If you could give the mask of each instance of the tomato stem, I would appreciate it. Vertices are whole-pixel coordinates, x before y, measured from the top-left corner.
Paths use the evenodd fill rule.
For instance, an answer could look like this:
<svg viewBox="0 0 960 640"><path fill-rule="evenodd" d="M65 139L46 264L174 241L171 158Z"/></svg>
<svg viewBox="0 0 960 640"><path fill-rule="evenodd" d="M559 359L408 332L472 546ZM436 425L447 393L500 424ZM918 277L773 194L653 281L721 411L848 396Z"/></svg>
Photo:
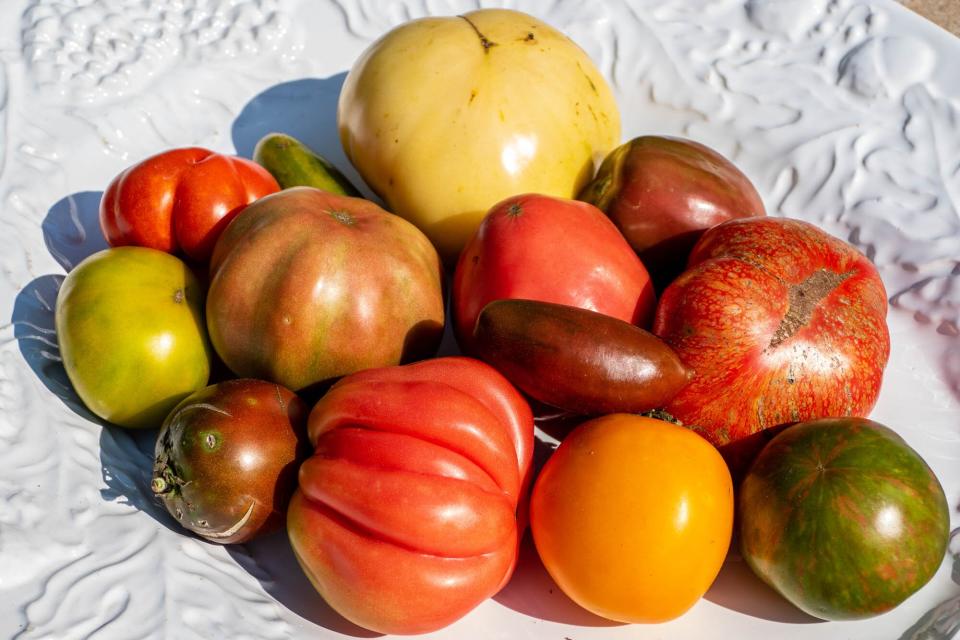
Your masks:
<svg viewBox="0 0 960 640"><path fill-rule="evenodd" d="M151 484L151 487L154 493L158 495L168 492L170 489L170 487L164 478L160 477L154 477Z"/></svg>

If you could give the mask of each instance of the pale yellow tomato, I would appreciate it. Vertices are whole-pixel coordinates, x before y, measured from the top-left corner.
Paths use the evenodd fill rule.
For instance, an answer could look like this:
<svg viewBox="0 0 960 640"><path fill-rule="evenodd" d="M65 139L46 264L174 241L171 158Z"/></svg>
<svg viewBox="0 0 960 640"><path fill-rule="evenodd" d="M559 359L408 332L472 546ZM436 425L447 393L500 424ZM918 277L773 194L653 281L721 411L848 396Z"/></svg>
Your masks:
<svg viewBox="0 0 960 640"><path fill-rule="evenodd" d="M563 34L531 16L511 10L487 9L452 17L419 19L399 26L371 45L352 67L341 92L338 113L340 136L347 155L370 187L385 200L388 208L421 228L448 262L455 258L490 207L508 196L529 192L572 198L593 175L594 164L620 140L620 117L610 88L584 51Z"/></svg>
<svg viewBox="0 0 960 640"><path fill-rule="evenodd" d="M634 415L614 414L586 422L570 433L542 469L531 496L530 519L535 545L548 572L571 599L597 615L624 622L661 622L680 616L707 591L723 564L732 535L733 511L733 489L730 474L718 451L694 431L670 423Z"/></svg>

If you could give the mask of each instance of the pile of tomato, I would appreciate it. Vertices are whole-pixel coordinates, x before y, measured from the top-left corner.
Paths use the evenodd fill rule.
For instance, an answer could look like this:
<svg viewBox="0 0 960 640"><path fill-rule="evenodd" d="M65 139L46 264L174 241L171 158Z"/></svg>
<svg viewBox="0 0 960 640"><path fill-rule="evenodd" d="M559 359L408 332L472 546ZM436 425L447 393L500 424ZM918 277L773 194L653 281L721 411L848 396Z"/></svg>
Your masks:
<svg viewBox="0 0 960 640"><path fill-rule="evenodd" d="M682 615L708 590L728 554L737 510L742 553L756 573L804 611L829 620L865 617L888 611L926 583L943 560L950 520L943 491L929 467L894 431L865 418L876 401L889 352L884 286L871 262L851 245L801 221L766 216L760 196L745 175L720 154L694 141L645 135L610 150L620 131L610 91L583 52L551 27L515 11L477 11L466 16L413 22L389 33L362 56L346 81L340 107L341 134L349 157L392 212L363 197L334 167L289 136L270 135L259 144L253 161L194 148L168 150L126 169L106 188L99 215L110 248L87 259L68 274L57 300L56 322L64 366L79 396L95 414L123 428L159 428L151 489L183 527L217 543L237 543L285 526L297 559L319 593L335 610L359 625L384 633L423 633L451 624L501 589L511 578L527 525L544 565L564 593L597 615L624 622L660 622ZM476 175L408 174L417 142L400 137L424 103L385 103L406 49L426 29L438 48L468 43L456 80L477 81L462 109L484 109L495 130L512 132L497 169L477 165ZM541 170L519 171L518 131L487 91L517 70L493 64L512 50L550 71L578 68L563 81L580 85L569 156L547 143L531 166L552 160L569 175L561 189L548 189ZM535 425L562 416L562 442L540 470L532 468ZM491 142L467 130L462 139L444 141L459 154L487 153ZM463 356L434 358L448 323ZM427 122L420 143L439 153ZM591 154L610 152L595 174Z"/></svg>

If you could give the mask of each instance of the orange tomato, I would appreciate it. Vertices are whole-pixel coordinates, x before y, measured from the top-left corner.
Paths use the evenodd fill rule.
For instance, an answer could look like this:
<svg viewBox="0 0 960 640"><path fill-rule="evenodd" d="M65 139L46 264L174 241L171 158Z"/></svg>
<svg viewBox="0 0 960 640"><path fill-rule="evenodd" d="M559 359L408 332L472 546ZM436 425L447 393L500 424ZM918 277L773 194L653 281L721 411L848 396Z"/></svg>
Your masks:
<svg viewBox="0 0 960 640"><path fill-rule="evenodd" d="M531 527L535 544L548 573L571 599L599 616L623 622L659 622L673 619L688 610L709 588L723 564L731 539L733 519L733 489L730 474L717 450L695 432L663 421L626 414L614 414L586 422L570 433L544 467L533 490L530 509Z"/></svg>

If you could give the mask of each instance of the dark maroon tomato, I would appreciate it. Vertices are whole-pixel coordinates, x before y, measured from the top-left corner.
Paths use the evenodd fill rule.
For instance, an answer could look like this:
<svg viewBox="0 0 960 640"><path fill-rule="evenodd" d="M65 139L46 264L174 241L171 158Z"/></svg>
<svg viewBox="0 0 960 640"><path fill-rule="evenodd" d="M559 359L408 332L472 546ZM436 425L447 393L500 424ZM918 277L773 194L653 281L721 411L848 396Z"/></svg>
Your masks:
<svg viewBox="0 0 960 640"><path fill-rule="evenodd" d="M180 524L210 541L226 544L244 542L280 527L284 521L287 504L296 486L299 463L309 454L306 427L307 407L294 393L276 384L257 380L242 379L228 381L206 387L186 398L166 417L157 441L152 488Z"/></svg>
<svg viewBox="0 0 960 640"><path fill-rule="evenodd" d="M940 483L921 457L888 427L863 418L825 418L788 427L763 449L743 481L739 495L740 536L743 555L755 573L803 611L825 620L845 620L872 617L894 608L929 581L944 558L949 532L949 508Z"/></svg>
<svg viewBox="0 0 960 640"><path fill-rule="evenodd" d="M659 136L642 136L627 142L610 153L602 164L595 179L581 192L579 199L589 202L604 211L616 224L649 271L659 291L683 270L688 254L702 233L710 227L730 219L765 215L764 205L754 186L740 170L722 155L703 145L690 140Z"/></svg>
<svg viewBox="0 0 960 640"><path fill-rule="evenodd" d="M535 399L561 409L581 414L603 414L619 412L642 412L664 406L692 377L693 372L684 366L675 352L656 336L620 319L572 306L522 299L502 299L488 303L479 314L474 331L473 340L478 355L496 368L512 383Z"/></svg>

